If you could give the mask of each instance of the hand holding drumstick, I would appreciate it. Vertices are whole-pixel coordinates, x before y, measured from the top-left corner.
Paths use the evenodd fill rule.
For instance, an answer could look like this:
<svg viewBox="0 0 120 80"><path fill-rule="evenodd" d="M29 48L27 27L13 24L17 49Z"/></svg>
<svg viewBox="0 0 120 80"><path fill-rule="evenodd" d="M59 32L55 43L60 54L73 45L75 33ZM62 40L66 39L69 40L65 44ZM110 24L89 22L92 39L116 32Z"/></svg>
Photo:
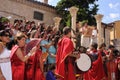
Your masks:
<svg viewBox="0 0 120 80"><path fill-rule="evenodd" d="M68 56L75 57L77 59L81 58L80 57L80 54L77 52L74 52Z"/></svg>

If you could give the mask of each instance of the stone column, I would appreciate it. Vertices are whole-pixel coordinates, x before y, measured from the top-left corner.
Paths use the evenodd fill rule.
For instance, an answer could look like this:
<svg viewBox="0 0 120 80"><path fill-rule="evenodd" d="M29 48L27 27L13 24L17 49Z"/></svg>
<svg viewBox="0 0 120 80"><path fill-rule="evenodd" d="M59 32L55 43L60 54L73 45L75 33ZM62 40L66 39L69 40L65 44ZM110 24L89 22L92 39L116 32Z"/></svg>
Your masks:
<svg viewBox="0 0 120 80"><path fill-rule="evenodd" d="M72 40L74 42L73 38L76 36L75 35L73 32L74 29L75 33L76 31L76 19L78 8L73 6L74 7L69 8L69 9L71 16L72 26L71 27L73 30L72 29L71 33L72 38L73 36ZM74 44L74 46L76 46L75 43Z"/></svg>
<svg viewBox="0 0 120 80"><path fill-rule="evenodd" d="M56 17L53 19L55 23L55 28L56 26L58 32L59 28L59 27L61 19L60 17Z"/></svg>
<svg viewBox="0 0 120 80"><path fill-rule="evenodd" d="M102 36L101 27L101 23L103 16L104 15L98 14L94 16L96 20L97 24L98 34L97 39L98 45L99 47L102 42L103 44L104 38Z"/></svg>

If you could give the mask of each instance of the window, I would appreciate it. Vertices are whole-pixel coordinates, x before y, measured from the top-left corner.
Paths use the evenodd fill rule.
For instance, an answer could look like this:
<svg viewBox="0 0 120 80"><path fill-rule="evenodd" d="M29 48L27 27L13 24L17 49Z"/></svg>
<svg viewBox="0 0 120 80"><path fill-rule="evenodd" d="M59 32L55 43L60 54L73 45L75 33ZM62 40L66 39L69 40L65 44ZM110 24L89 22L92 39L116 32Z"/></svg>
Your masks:
<svg viewBox="0 0 120 80"><path fill-rule="evenodd" d="M35 19L43 21L43 18L44 14L40 12L36 11L34 11L34 19Z"/></svg>

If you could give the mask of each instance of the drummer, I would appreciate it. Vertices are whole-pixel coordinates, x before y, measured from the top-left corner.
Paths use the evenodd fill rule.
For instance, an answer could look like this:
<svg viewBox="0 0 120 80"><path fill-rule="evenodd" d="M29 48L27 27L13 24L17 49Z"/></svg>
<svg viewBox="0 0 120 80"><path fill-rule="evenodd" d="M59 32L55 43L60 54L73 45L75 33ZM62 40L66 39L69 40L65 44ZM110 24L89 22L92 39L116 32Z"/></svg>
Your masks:
<svg viewBox="0 0 120 80"><path fill-rule="evenodd" d="M92 43L91 48L90 46L90 51L88 53L90 56L93 62L96 60L97 60L98 56L98 54L97 50L98 44L96 43Z"/></svg>
<svg viewBox="0 0 120 80"><path fill-rule="evenodd" d="M76 77L75 76L73 62L72 64L73 60L72 62L73 57L78 58L79 58L79 55L76 55L72 54L73 50L74 50L73 43L70 38L71 36L71 29L69 27L65 27L63 30L64 35L60 41L58 43L58 48L56 56L56 72L55 70L56 76L57 74L60 78L60 80L72 80L70 79L75 80L76 80Z"/></svg>
<svg viewBox="0 0 120 80"><path fill-rule="evenodd" d="M105 78L105 74L102 61L101 53L98 51L97 50L98 44L96 43L92 43L90 50L88 54L89 54L92 60L92 65L91 69L84 74L84 80L104 80Z"/></svg>

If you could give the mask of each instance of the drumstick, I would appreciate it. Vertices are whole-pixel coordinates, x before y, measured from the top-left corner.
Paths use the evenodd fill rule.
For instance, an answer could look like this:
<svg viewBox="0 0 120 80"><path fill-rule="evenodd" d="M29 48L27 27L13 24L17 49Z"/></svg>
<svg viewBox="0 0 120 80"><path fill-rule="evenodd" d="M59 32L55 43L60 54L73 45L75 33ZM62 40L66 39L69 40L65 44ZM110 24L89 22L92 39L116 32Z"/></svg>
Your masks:
<svg viewBox="0 0 120 80"><path fill-rule="evenodd" d="M76 59L80 58L80 52L73 52L72 55L74 57L76 57Z"/></svg>

